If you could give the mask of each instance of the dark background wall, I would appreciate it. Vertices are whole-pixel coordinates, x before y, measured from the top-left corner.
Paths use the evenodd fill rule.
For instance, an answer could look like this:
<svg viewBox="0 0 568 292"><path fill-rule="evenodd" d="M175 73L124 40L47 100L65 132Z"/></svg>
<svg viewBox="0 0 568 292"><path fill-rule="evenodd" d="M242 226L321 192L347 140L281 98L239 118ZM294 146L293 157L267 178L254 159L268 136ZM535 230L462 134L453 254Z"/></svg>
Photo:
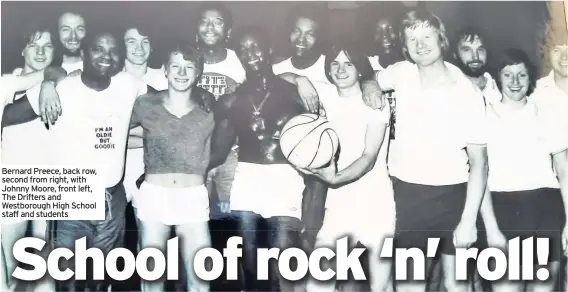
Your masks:
<svg viewBox="0 0 568 292"><path fill-rule="evenodd" d="M153 32L165 37L194 39L195 16L193 12L202 2L151 2L133 1L113 2L109 1L91 2L55 2L50 1L32 2L9 2L3 1L1 10L2 72L8 72L21 63L20 53L21 49L20 32L31 19L50 18L55 22L59 14L68 10L76 10L81 12L92 21L91 25L116 25L133 21L144 21ZM539 48L547 15L547 2L445 2L429 1L424 4L443 20L450 35L466 24L484 27L490 32L488 36L493 46L493 51L497 52L509 47L517 47L525 50L538 65L541 59ZM236 29L240 26L256 24L263 26L273 38L274 45L278 56L284 58L287 54L287 46L288 38L283 26L286 12L299 2L261 1L257 2L225 2L226 6L232 11ZM331 9L341 4L321 1L315 3L328 11L330 18L330 26L333 38L360 33L356 26L357 14L353 9ZM373 9L380 9L382 3L376 2ZM357 6L352 3L346 6Z"/></svg>

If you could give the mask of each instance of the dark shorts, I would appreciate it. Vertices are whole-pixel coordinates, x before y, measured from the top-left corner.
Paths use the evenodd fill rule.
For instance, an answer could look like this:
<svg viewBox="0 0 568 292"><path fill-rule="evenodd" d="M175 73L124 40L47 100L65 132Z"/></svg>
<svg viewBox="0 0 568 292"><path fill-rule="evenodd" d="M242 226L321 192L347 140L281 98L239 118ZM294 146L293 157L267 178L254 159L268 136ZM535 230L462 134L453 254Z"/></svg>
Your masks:
<svg viewBox="0 0 568 292"><path fill-rule="evenodd" d="M492 197L495 216L500 229L507 239L512 239L516 237L523 239L531 237L550 238L549 260L554 261L560 260L563 256L561 240L562 231L566 223L566 219L562 197L559 189L547 188L535 189L537 190L506 192L492 192ZM533 244L536 248L536 239Z"/></svg>
<svg viewBox="0 0 568 292"><path fill-rule="evenodd" d="M64 247L73 250L75 249L75 241L86 236L87 242L87 249L93 247L100 249L105 256L114 248L123 247L125 223L126 197L124 186L121 184L107 190L111 195L110 202L105 200L105 206L106 220L62 220L56 222L55 243L55 247ZM71 267L74 260L68 261Z"/></svg>
<svg viewBox="0 0 568 292"><path fill-rule="evenodd" d="M422 250L426 253L428 238L440 238L440 243L437 251L443 254L455 255L455 248L453 242L453 233L462 216L466 198L467 183L453 185L439 186L431 186L409 183L396 178L392 177L397 216L396 221L395 246L398 248L418 248Z"/></svg>

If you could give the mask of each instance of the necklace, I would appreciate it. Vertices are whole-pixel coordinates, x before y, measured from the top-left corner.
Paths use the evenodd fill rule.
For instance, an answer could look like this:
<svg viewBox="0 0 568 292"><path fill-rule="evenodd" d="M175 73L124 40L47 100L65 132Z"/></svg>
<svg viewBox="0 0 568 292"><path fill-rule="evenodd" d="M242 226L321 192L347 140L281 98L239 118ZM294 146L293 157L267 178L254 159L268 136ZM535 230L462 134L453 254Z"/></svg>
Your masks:
<svg viewBox="0 0 568 292"><path fill-rule="evenodd" d="M260 115L260 111L261 111L263 106L270 95L270 92L267 92L264 98L258 107L255 105L251 95L248 95L249 99L254 110L253 112L251 124L250 125L253 132L262 132L266 130L265 121Z"/></svg>

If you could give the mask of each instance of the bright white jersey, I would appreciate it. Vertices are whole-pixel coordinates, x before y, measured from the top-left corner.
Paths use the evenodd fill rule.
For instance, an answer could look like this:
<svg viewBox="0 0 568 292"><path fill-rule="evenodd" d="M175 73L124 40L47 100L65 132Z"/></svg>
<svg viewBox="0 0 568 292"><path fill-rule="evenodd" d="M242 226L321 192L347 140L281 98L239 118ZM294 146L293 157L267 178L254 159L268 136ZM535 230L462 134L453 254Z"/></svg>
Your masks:
<svg viewBox="0 0 568 292"><path fill-rule="evenodd" d="M144 82L144 83L158 91L167 90L168 88L168 81L165 75L164 69L156 69L148 67L146 72L142 78Z"/></svg>
<svg viewBox="0 0 568 292"><path fill-rule="evenodd" d="M82 71L83 69L83 61L79 61L81 62L69 63L62 63L61 67L69 74L75 71L80 70Z"/></svg>
<svg viewBox="0 0 568 292"><path fill-rule="evenodd" d="M396 90L396 138L390 145L389 162L389 170L391 175L407 182L432 186L457 184L466 182L469 177L468 157L465 149L467 145L477 145L484 146L486 142L486 119L484 99L480 90L455 66L446 62L446 66L450 72L451 79L445 86L426 87L422 84L417 65L411 63L407 61L402 61L388 67L377 74L377 80L382 89L387 90L392 89Z"/></svg>
<svg viewBox="0 0 568 292"><path fill-rule="evenodd" d="M379 60L379 56L377 55L375 56L369 56L368 59L374 71L379 71L385 69L380 65Z"/></svg>
<svg viewBox="0 0 568 292"><path fill-rule="evenodd" d="M102 91L96 91L83 84L80 76L68 77L58 84L57 89L64 114L60 116L55 125L51 126L49 138L51 142L51 164L91 165L101 167L104 172L104 180L106 187L112 187L119 183L123 175L127 139L129 131L129 125L134 103L137 97L146 93L147 87L140 79L126 72L121 72L112 78L110 86ZM38 101L29 101L37 110Z"/></svg>
<svg viewBox="0 0 568 292"><path fill-rule="evenodd" d="M325 56L321 55L317 61L311 66L305 69L298 69L293 66L290 58L287 59L277 64L273 64L273 70L274 74L279 75L285 73L293 73L298 75L307 77L312 83L321 82L331 84L326 76L325 69Z"/></svg>
<svg viewBox="0 0 568 292"><path fill-rule="evenodd" d="M213 64L204 64L204 70L201 79L198 83L198 86L210 92L217 98L226 93L229 87L232 92L237 87L244 82L246 78L246 74L245 70L236 54L233 50L227 49L227 56L223 61Z"/></svg>
<svg viewBox="0 0 568 292"><path fill-rule="evenodd" d="M364 104L361 93L348 97L340 97L335 86L319 83L316 87L327 115L326 117L339 137L340 151L337 167L339 171L343 170L361 157L365 149L365 142L367 127L370 122L375 121L388 125L390 118L390 107L380 110L374 110ZM392 193L392 189L386 163L387 152L389 140L389 127L387 126L379 154L373 169L358 180L336 189L329 189L326 206L342 206L351 205L358 200L364 204L369 204L383 195Z"/></svg>
<svg viewBox="0 0 568 292"><path fill-rule="evenodd" d="M502 97L501 93L498 87L497 86L496 82L493 78L489 73L485 72L483 75L485 79L486 77L487 82L485 87L482 91L483 96L484 96L487 103L496 103L501 101Z"/></svg>
<svg viewBox="0 0 568 292"><path fill-rule="evenodd" d="M547 109L529 99L528 103L521 109L515 109L501 103L490 103L487 108L488 118L488 140L487 145L489 169L488 185L491 191L521 191L542 188L559 188L559 183L553 170L552 163L552 155L568 148L568 141L566 135L562 135L560 126L547 113Z"/></svg>
<svg viewBox="0 0 568 292"><path fill-rule="evenodd" d="M552 72L538 81L534 92L531 96L532 99L542 107L545 107L549 114L554 116L557 123L562 126L564 135L568 135L568 95L556 85L554 78L554 72Z"/></svg>
<svg viewBox="0 0 568 292"><path fill-rule="evenodd" d="M2 135L2 161L6 164L35 165L45 164L49 161L48 157L49 153L46 147L49 142L48 130L40 118L38 118L29 122L4 128ZM38 84L31 89L27 91L28 95L35 95L31 98L37 98L42 84ZM24 96L20 94L13 99L17 100Z"/></svg>

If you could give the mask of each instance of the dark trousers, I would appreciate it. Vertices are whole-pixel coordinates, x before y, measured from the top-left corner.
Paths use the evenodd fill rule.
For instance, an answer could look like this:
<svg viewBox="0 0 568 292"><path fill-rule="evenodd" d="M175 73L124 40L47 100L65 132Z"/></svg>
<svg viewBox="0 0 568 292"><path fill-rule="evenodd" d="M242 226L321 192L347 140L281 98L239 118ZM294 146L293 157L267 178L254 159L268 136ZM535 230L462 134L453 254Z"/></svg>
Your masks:
<svg viewBox="0 0 568 292"><path fill-rule="evenodd" d="M120 184L107 190L111 195L109 199L105 201L105 208L106 220L66 220L58 221L54 238L55 248L62 247L75 250L75 241L86 236L87 244L87 249L92 247L100 249L105 256L114 248L123 247L125 223L126 195L122 182ZM87 288L96 291L106 291L106 288L110 283L107 276L105 280L98 280L76 281L72 278L66 282L57 283L57 291L78 291ZM74 262L74 258L68 261L62 261L62 270L69 268L75 271ZM87 272L88 275L93 273Z"/></svg>

